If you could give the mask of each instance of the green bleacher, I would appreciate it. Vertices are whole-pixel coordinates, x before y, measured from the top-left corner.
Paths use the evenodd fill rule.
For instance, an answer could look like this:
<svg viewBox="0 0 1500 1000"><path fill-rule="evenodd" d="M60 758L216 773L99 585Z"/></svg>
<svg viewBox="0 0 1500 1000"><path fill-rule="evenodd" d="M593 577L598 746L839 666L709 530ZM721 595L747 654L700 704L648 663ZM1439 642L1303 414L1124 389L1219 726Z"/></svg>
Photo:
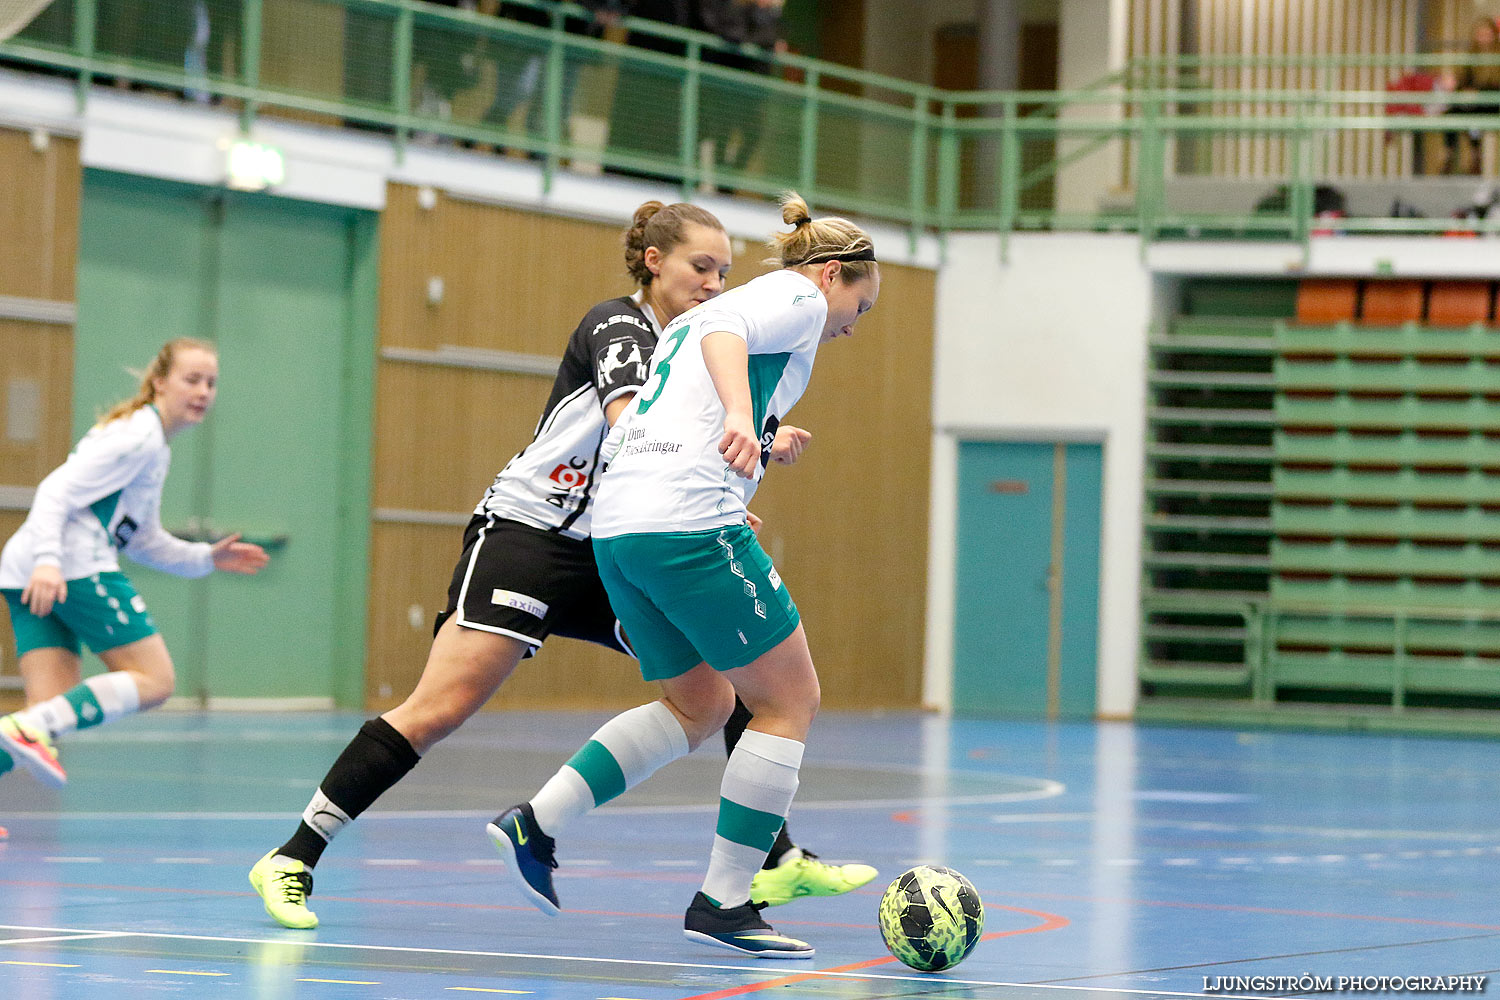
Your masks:
<svg viewBox="0 0 1500 1000"><path fill-rule="evenodd" d="M1293 319L1187 314L1151 337L1143 607L1142 697L1147 716L1198 701L1198 716L1209 703L1273 713L1302 703L1378 707L1395 718L1412 708L1489 709L1500 707L1500 404L1500 331L1485 325L1298 323ZM1449 713L1443 725L1471 726L1474 715Z"/></svg>
<svg viewBox="0 0 1500 1000"><path fill-rule="evenodd" d="M1183 696L1250 697L1259 657L1258 616L1270 593L1273 475L1275 316L1291 314L1296 288L1292 282L1189 281L1182 293L1184 314L1150 337L1145 536L1143 551L1143 652L1139 674L1145 692Z"/></svg>

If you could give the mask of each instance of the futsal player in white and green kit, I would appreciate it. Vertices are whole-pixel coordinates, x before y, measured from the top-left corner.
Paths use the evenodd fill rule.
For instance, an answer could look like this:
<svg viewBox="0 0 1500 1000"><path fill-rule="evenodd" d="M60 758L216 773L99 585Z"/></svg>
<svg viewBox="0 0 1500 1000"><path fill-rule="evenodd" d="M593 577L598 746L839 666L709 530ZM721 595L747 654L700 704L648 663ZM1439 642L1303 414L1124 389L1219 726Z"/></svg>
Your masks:
<svg viewBox="0 0 1500 1000"><path fill-rule="evenodd" d="M795 793L805 740L819 703L820 689L797 608L749 525L748 508L779 423L806 390L819 344L846 334L878 298L880 277L870 237L846 219L812 219L802 199L791 193L783 201L783 219L794 228L772 241L782 267L688 311L663 330L645 385L609 435L593 524L593 545L601 579L639 658L644 678L660 682L663 698L612 718L530 801L505 810L487 829L522 894L546 914L560 911L552 880L556 838L571 820L620 794L721 730L739 696L753 717L725 767L717 827L706 877L685 915L685 934L692 940L762 958L809 958L814 948L771 929L750 899L751 883L777 836Z"/></svg>
<svg viewBox="0 0 1500 1000"><path fill-rule="evenodd" d="M161 571L188 578L203 577L217 570L251 575L269 563L263 548L230 535L212 544L174 538L160 523L161 495L170 464L170 440L204 420L216 397L219 375L217 352L209 342L180 337L163 345L147 369L135 394L112 407L80 441L65 462L40 482L26 519L0 552L0 592L8 607L28 708L0 718L0 775L19 763L50 787L62 787L68 778L52 743L58 737L156 707L170 697L176 680L172 660L140 594L120 570L119 553ZM84 679L81 651L86 645L107 669Z"/></svg>

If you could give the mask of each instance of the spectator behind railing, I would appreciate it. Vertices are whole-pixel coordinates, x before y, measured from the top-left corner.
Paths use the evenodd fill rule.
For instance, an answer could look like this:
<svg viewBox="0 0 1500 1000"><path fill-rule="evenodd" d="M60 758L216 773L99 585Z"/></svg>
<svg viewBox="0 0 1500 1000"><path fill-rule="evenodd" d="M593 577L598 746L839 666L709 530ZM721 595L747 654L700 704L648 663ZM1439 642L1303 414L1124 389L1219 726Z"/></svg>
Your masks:
<svg viewBox="0 0 1500 1000"><path fill-rule="evenodd" d="M733 45L751 45L780 54L788 50L782 35L783 0L698 0L699 26ZM701 135L711 146L713 163L741 173L746 169L760 142L766 111L766 100L763 92L752 87L736 91L737 113L732 116L707 113L701 119ZM709 50L704 53L704 61L731 68L764 74L770 72L771 64L766 59L737 52Z"/></svg>
<svg viewBox="0 0 1500 1000"><path fill-rule="evenodd" d="M610 113L608 144L612 151L621 153L677 160L681 141L681 129L677 113L681 92L681 73L627 61L622 64ZM696 27L696 18L692 0L631 0L627 14L681 28ZM686 44L677 40L633 30L625 36L628 45L677 57L686 56ZM612 168L613 172L667 181L675 180L677 175L633 168L623 169Z"/></svg>
<svg viewBox="0 0 1500 1000"><path fill-rule="evenodd" d="M447 120L452 117L452 102L458 92L474 86L479 77L478 54L472 49L456 52L452 43L455 33L445 24L419 22L414 29L413 44L413 79L414 111L420 115ZM471 11L476 10L476 0L427 0L435 5Z"/></svg>
<svg viewBox="0 0 1500 1000"><path fill-rule="evenodd" d="M525 52L517 57L515 53L501 54L495 60L497 78L495 98L483 116L486 123L503 127L522 104L527 104L525 130L529 136L540 137L544 131L546 52L538 49ZM564 30L569 33L596 38L602 37L605 28L618 22L630 6L629 0L575 0L590 12L587 18L572 16L564 18ZM494 0L480 0L479 8L481 12L541 27L551 26L551 14L546 10L524 4ZM567 142L572 101L582 63L578 58L566 58L563 63L560 97L560 117L563 123L562 141Z"/></svg>
<svg viewBox="0 0 1500 1000"><path fill-rule="evenodd" d="M1446 111L1450 114L1475 115L1500 115L1500 105L1490 101L1478 102L1458 99L1459 92L1500 92L1500 65L1467 65L1445 74L1445 83L1455 94ZM1466 132L1454 131L1445 133L1446 159L1444 173L1480 173L1483 130L1471 129ZM1500 32L1493 17L1481 16L1473 21L1468 52L1472 55L1500 56ZM1466 137L1467 158L1460 150Z"/></svg>

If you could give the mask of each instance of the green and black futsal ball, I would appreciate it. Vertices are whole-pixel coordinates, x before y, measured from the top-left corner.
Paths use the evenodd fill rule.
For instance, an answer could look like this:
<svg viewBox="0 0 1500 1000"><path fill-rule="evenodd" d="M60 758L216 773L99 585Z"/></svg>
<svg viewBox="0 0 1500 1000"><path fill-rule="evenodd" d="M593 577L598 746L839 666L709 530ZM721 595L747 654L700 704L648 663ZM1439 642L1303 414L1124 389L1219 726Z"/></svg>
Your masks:
<svg viewBox="0 0 1500 1000"><path fill-rule="evenodd" d="M880 930L887 948L898 960L919 971L938 971L952 968L970 954L983 933L984 913L978 891L963 875L948 868L923 865L907 871L890 884L880 902L878 914Z"/></svg>

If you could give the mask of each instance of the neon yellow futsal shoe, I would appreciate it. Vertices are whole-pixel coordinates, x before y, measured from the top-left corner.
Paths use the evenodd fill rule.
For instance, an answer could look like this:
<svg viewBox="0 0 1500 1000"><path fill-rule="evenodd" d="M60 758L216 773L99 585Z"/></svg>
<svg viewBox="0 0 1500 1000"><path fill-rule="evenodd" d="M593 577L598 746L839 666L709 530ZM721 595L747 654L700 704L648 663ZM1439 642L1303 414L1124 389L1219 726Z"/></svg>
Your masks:
<svg viewBox="0 0 1500 1000"><path fill-rule="evenodd" d="M249 872L249 880L252 886L263 899L266 911L272 918L285 927L293 929L312 929L318 926L318 916L306 906L307 897L312 893L313 880L311 872L303 862L278 854L274 850L263 857Z"/></svg>
<svg viewBox="0 0 1500 1000"><path fill-rule="evenodd" d="M832 865L818 860L816 855L795 847L786 854L775 868L763 869L755 874L751 887L751 900L771 906L780 905L808 896L834 896L849 892L866 884L876 877L878 872L875 868L862 864Z"/></svg>

